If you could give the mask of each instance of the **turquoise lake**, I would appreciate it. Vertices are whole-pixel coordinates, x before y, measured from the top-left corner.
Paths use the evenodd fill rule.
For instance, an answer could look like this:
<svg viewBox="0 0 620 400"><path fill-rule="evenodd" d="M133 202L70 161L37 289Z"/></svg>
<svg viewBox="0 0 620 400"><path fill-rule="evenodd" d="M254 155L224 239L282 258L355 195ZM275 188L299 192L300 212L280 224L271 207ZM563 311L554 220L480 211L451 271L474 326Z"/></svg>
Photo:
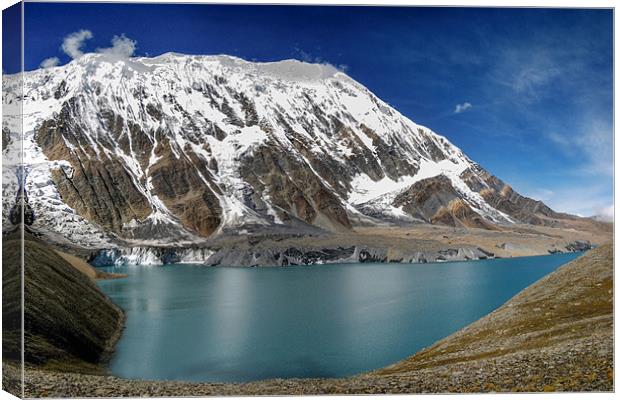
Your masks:
<svg viewBox="0 0 620 400"><path fill-rule="evenodd" d="M208 267L197 265L136 266L103 268L109 271L127 273L128 278L98 282L103 291L127 313L126 326L109 366L114 375L129 378L224 382L239 382L278 377L343 377L386 366L406 357L465 326L497 308L522 289L581 254L574 253L534 257L426 264L341 264L271 268Z"/></svg>

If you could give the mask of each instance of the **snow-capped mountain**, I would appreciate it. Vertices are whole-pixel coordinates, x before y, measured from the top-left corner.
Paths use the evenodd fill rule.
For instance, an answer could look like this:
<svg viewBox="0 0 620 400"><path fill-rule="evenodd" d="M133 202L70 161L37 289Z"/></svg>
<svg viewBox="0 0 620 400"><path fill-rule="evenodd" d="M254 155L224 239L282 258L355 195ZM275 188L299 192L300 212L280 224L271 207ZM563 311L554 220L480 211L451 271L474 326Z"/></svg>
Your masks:
<svg viewBox="0 0 620 400"><path fill-rule="evenodd" d="M289 60L269 63L254 63L230 56L192 56L169 53L153 58L119 58L111 55L87 54L64 66L27 72L23 76L23 94L19 76L4 76L3 104L16 104L23 99L23 119L19 110L4 116L3 140L5 159L19 151L18 131L24 126L25 188L35 216L35 229L56 233L74 243L103 246L116 238L135 243L188 243L228 232L285 228L295 232L316 228L339 232L360 224L423 222L491 229L516 222L547 224L568 216L555 213L542 203L523 197L479 166L445 138L409 120L350 77L330 66ZM5 199L15 197L16 185L3 185ZM5 176L17 173L5 161ZM6 225L9 207L2 207Z"/></svg>

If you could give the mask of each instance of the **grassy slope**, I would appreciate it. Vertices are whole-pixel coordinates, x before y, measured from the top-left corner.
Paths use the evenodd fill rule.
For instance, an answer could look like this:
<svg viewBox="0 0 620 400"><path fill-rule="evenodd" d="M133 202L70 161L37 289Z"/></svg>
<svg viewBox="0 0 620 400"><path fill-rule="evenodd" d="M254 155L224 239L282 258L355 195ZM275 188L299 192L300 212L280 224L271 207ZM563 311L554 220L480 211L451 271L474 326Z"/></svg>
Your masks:
<svg viewBox="0 0 620 400"><path fill-rule="evenodd" d="M75 268L50 248L28 234L25 243L25 308L24 313L25 335L25 360L29 363L71 370L98 370L97 364L104 359L112 349L112 345L119 333L123 320L123 312L102 293L91 279ZM8 294L10 299L19 299L19 268L20 246L19 237L3 237L3 293ZM19 325L14 323L3 327L3 336L11 338L20 336ZM19 350L19 341L7 342L7 358L15 360ZM20 302L3 303L3 311L11 315L18 315ZM18 322L20 318L12 318L13 322Z"/></svg>
<svg viewBox="0 0 620 400"><path fill-rule="evenodd" d="M85 260L79 257L59 250L55 250L58 255L59 255L66 261L75 268L93 280L106 279L113 279L122 278L127 276L126 274L110 273L105 272L101 271L87 263Z"/></svg>
<svg viewBox="0 0 620 400"><path fill-rule="evenodd" d="M583 339L594 338L601 341L611 341L613 334L613 246L608 244L591 251L587 255L567 264L525 289L497 310L458 332L409 358L394 365L372 373L379 376L402 374L412 374L416 371L461 363L460 371L468 368L467 364L476 365L481 361L488 361L513 355L554 353L565 356L565 373L548 374L544 371L531 372L528 386L514 388L518 390L556 390L587 388L589 382L609 378L608 387L612 388L612 354L581 354L581 361L574 358ZM601 377L596 375L602 369L608 373ZM496 389L511 389L492 383Z"/></svg>

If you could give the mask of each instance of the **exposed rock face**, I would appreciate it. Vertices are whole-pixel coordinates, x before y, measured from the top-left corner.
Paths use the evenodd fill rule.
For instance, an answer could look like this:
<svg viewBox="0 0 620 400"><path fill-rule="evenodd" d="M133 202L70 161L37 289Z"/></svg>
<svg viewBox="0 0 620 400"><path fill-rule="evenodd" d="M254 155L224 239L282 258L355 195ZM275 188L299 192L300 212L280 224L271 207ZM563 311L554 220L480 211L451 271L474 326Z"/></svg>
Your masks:
<svg viewBox="0 0 620 400"><path fill-rule="evenodd" d="M240 171L246 178L253 188L249 202L255 210L267 210L264 199L257 193L266 193L271 203L275 208L276 216L282 221L289 223L295 218L312 225L320 226L327 229L350 228L351 225L344 207L340 199L320 177L313 173L306 161L287 154L282 154L276 145L272 144L257 149L254 155L242 161ZM330 180L336 180L329 168L317 160L315 164L329 173Z"/></svg>
<svg viewBox="0 0 620 400"><path fill-rule="evenodd" d="M355 247L344 248L340 247L330 248L299 248L291 247L283 249L273 248L268 248L248 250L233 248L228 248L222 249L216 252L204 262L208 265L216 266L218 265L267 266L280 266L320 264L346 262L353 257L355 251Z"/></svg>
<svg viewBox="0 0 620 400"><path fill-rule="evenodd" d="M7 128L3 128L2 131L2 147L3 149L7 147L11 142L10 134L10 130Z"/></svg>
<svg viewBox="0 0 620 400"><path fill-rule="evenodd" d="M393 202L393 206L400 207L407 213L414 217L425 221L430 222L437 216L438 212L448 206L455 200L460 198L458 193L454 188L449 178L443 175L421 180L396 196Z"/></svg>
<svg viewBox="0 0 620 400"><path fill-rule="evenodd" d="M82 130L76 123L79 119L74 115L78 102L74 100L66 103L57 119L44 122L38 131L37 142L50 160L67 160L71 166L51 170L52 177L61 196L66 203L87 219L93 221L114 232L121 232L123 224L135 219L142 219L150 214L151 208L147 200L134 185L130 174L119 159L106 152L100 151L100 147L91 147Z"/></svg>
<svg viewBox="0 0 620 400"><path fill-rule="evenodd" d="M93 145L79 122L79 115L85 107L82 95L65 102L59 117L44 122L36 134L37 143L49 160L68 160L69 166L52 169L51 176L63 201L84 217L121 236L131 237L137 221L143 221L158 210L145 193L147 185L190 231L207 236L212 233L219 224L220 207L216 197L200 178L210 177L205 168L197 170L192 163L192 157L197 157L190 150L176 160L170 148L170 142L161 130L148 135L136 125L125 125L122 117L110 111L105 112L104 127L109 137ZM146 165L152 152L157 159L150 167L148 183L145 176L136 176L123 156L134 151L140 165ZM119 146L123 153L117 151Z"/></svg>
<svg viewBox="0 0 620 400"><path fill-rule="evenodd" d="M397 195L392 203L394 207L400 208L406 213L417 219L430 223L452 226L458 226L488 229L495 229L494 225L475 212L467 202L461 198L460 194L454 187L450 179L443 174L432 178L423 179Z"/></svg>
<svg viewBox="0 0 620 400"><path fill-rule="evenodd" d="M489 229L517 222L552 225L569 216L556 213L542 203L523 197L476 164L445 138L403 116L356 81L329 66L287 60L273 63L252 63L229 56L187 56L167 53L158 57L121 59L104 54L87 54L62 67L32 71L24 74L24 148L29 154L24 181L35 216L34 229L59 235L74 243L108 248L111 240L139 244L196 243L213 236L252 227L315 227L330 231L347 231L354 223L422 222ZM3 128L4 153L19 152L19 143L9 139L22 128L20 118L7 118ZM22 99L17 76L2 76L7 90L2 94L5 105Z"/></svg>
<svg viewBox="0 0 620 400"><path fill-rule="evenodd" d="M211 175L198 156L189 149L186 149L185 156L175 160L168 141L166 141L166 146L161 146L161 154L156 148L155 153L161 159L150 168L152 190L162 201L170 212L175 216L179 218L184 227L202 236L207 236L213 233L219 225L221 220L221 209L215 191L219 192L219 188L214 185Z"/></svg>
<svg viewBox="0 0 620 400"><path fill-rule="evenodd" d="M87 276L80 272L47 246L30 235L26 233L25 248L24 290L25 304L24 315L25 361L32 364L63 363L85 366L84 362L95 365L104 360L109 354L115 341L119 336L124 316L122 311L109 300ZM21 248L18 234L13 237L3 237L3 291L8 299L20 299L20 259ZM3 302L3 336L9 338L19 336L21 328L21 318L10 317L20 313L21 301L15 302ZM13 359L19 360L19 340L3 341L6 346L4 354Z"/></svg>
<svg viewBox="0 0 620 400"><path fill-rule="evenodd" d="M523 196L516 192L508 185L496 177L487 172L478 165L475 165L462 173L461 177L466 184L473 190L479 192L482 197L491 205L495 208L507 214L516 220L525 223L536 225L543 225L556 226L560 224L558 220L565 219L574 219L575 217L567 214L557 213L551 209L542 202Z"/></svg>
<svg viewBox="0 0 620 400"><path fill-rule="evenodd" d="M124 249L102 250L95 252L89 260L92 265L99 266L122 265L153 265L187 263L203 264L210 266L280 266L340 263L392 262L397 263L418 263L473 260L494 258L494 254L473 246L428 251L412 250L388 247L356 246L316 246L311 245L287 246L270 245L244 246L233 245L217 248L199 248L159 247L155 248L139 247Z"/></svg>

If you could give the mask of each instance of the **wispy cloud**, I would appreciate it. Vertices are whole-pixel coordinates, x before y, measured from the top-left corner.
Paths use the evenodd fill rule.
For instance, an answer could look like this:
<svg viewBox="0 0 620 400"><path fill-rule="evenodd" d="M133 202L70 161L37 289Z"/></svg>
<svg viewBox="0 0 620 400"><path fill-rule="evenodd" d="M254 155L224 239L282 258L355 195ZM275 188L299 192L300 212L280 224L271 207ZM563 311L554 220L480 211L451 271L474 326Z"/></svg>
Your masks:
<svg viewBox="0 0 620 400"><path fill-rule="evenodd" d="M613 131L611 50L605 46L606 40L593 40L593 38L606 39L606 34L594 35L589 30L592 25L572 27L570 34L570 45L566 44L567 36L550 30L549 34L523 38L516 46L508 42L496 50L496 60L489 69L488 82L481 97L493 98L497 103L495 113L502 116L513 124L507 129L521 136L533 146L544 147L547 159L551 160L557 173L565 179L587 178L608 184L613 173Z"/></svg>
<svg viewBox="0 0 620 400"><path fill-rule="evenodd" d="M66 54L73 59L81 57L84 53L82 52L82 48L86 40L91 39L93 36L92 32L88 30L83 29L72 33L68 35L64 38L63 43L61 47Z"/></svg>
<svg viewBox="0 0 620 400"><path fill-rule="evenodd" d="M575 126L571 131L561 134L555 131L552 131L545 134L546 139L553 144L567 156L573 158L579 167L575 172L585 174L611 176L613 175L613 130L612 126L601 119L593 118L586 118L580 125L582 126Z"/></svg>
<svg viewBox="0 0 620 400"><path fill-rule="evenodd" d="M341 72L347 72L350 67L346 64L334 64L325 60L321 57L317 56L314 56L309 53L298 47L294 47L293 49L296 54L296 58L297 58L301 61L308 63L323 64L332 67L337 70Z"/></svg>
<svg viewBox="0 0 620 400"><path fill-rule="evenodd" d="M538 188L531 192L529 195L531 198L545 202L550 200L554 198L555 193L554 191L546 188Z"/></svg>
<svg viewBox="0 0 620 400"><path fill-rule="evenodd" d="M592 30L597 31L590 23L583 22L572 27L570 33L555 31L552 27L540 29L547 34L530 35L526 33L516 42L509 38L502 39L503 43L495 52L488 78L490 82L503 86L507 90L502 94L515 103L530 106L538 101L565 97L577 100L592 94L594 88L605 84L606 74L592 74L593 70L597 69L609 62L608 57L609 51L606 47L607 34L603 32L595 35Z"/></svg>
<svg viewBox="0 0 620 400"><path fill-rule="evenodd" d="M602 221L609 222L613 222L614 220L614 204L612 204L605 207L599 208L595 210L595 214L596 218Z"/></svg>
<svg viewBox="0 0 620 400"><path fill-rule="evenodd" d="M531 50L527 53L521 49L513 49L504 52L500 59L499 68L496 72L496 78L499 83L509 87L512 91L513 96L518 96L518 100L526 102L533 102L538 100L547 95L549 86L553 84L555 80L561 77L563 69L558 65L562 62L563 56L559 55L550 54L549 49L542 47L535 50Z"/></svg>
<svg viewBox="0 0 620 400"><path fill-rule="evenodd" d="M320 57L311 55L310 53L298 47L294 47L293 49L301 61L311 63L322 63L323 59Z"/></svg>
<svg viewBox="0 0 620 400"><path fill-rule="evenodd" d="M112 38L111 42L112 46L107 48L98 48L97 52L102 54L106 54L124 57L129 57L133 55L136 49L137 42L136 41L126 37L125 34L121 34L120 36L116 35Z"/></svg>
<svg viewBox="0 0 620 400"><path fill-rule="evenodd" d="M59 65L60 61L58 57L51 57L43 60L40 65L41 68L49 68L54 67Z"/></svg>
<svg viewBox="0 0 620 400"><path fill-rule="evenodd" d="M457 114L461 113L471 108L472 108L472 104L468 102L465 102L461 104L457 104L455 107L454 113Z"/></svg>
<svg viewBox="0 0 620 400"><path fill-rule="evenodd" d="M543 201L553 209L560 212L565 212L576 215L587 217L604 214L608 216L610 208L613 212L612 196L606 184L594 183L582 184L578 189L569 184L558 183L563 186L557 187L553 186L553 190L546 187L529 189L525 188L522 193L527 196L534 199Z"/></svg>

